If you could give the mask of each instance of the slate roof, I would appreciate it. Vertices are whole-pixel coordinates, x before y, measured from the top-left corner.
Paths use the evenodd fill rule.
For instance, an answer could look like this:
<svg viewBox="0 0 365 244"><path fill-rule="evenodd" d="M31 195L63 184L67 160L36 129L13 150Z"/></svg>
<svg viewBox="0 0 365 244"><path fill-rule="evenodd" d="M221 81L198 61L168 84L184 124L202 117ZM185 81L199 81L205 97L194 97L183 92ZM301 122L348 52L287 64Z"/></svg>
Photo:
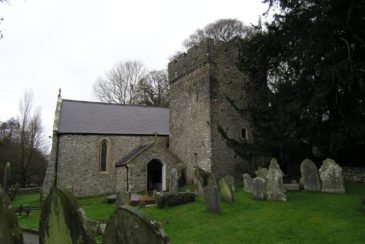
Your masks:
<svg viewBox="0 0 365 244"><path fill-rule="evenodd" d="M123 157L115 163L115 167L118 167L126 165L133 159L140 154L146 149L154 143L150 143L152 144L144 145L140 145L132 150L127 155Z"/></svg>
<svg viewBox="0 0 365 244"><path fill-rule="evenodd" d="M160 135L169 135L169 108L138 105L124 105L104 103L69 100L64 99L62 102L59 121L58 132L62 134L112 134L135 135L151 135L156 132Z"/></svg>

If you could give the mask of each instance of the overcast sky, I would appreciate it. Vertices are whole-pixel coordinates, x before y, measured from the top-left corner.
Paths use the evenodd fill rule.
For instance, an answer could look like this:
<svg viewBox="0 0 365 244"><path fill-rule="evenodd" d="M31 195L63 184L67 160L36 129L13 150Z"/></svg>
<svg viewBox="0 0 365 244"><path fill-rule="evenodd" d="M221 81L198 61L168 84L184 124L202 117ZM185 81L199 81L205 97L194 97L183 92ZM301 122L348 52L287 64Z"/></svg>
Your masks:
<svg viewBox="0 0 365 244"><path fill-rule="evenodd" d="M198 28L202 28L207 24L222 18L237 18L246 24L257 23L258 17L268 8L258 0L153 0L131 0L127 1L117 0L57 0L8 0L10 3L0 3L0 17L4 18L0 25L3 35L0 41L0 121L4 121L12 117L17 117L19 101L25 90L33 91L34 97L34 104L41 107L43 122L46 129L47 135L51 135L55 107L58 89L62 87L62 97L67 99L95 101L92 92L92 88L94 81L119 61L138 60L142 61L149 70L167 68L168 58L177 51L182 49L181 43Z"/></svg>

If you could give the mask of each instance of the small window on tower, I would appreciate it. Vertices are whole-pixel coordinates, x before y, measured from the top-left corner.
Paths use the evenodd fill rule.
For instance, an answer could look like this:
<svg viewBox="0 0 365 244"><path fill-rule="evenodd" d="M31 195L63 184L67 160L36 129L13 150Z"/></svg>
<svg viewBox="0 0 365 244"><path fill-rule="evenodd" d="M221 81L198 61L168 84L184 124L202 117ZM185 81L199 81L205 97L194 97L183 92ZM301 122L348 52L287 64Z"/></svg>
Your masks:
<svg viewBox="0 0 365 244"><path fill-rule="evenodd" d="M243 140L247 140L247 130L244 128L242 128L241 131L241 137Z"/></svg>

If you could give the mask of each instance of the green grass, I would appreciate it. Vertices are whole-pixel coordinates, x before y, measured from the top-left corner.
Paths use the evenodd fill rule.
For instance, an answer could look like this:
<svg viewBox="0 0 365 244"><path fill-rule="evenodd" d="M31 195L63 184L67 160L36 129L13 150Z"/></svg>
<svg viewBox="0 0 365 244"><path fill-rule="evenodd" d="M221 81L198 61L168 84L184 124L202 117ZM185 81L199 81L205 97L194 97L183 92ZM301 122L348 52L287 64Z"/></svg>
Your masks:
<svg viewBox="0 0 365 244"><path fill-rule="evenodd" d="M221 204L222 213L218 215L213 215L206 212L201 198L195 203L165 210L155 209L145 209L146 213L152 218L162 223L162 227L174 243L279 243L364 243L365 237L365 213L360 204L360 197L356 195L336 195L321 193L293 192L288 193L288 202L274 202L264 201L260 202L252 200L249 194L242 192L236 192L234 204Z"/></svg>
<svg viewBox="0 0 365 244"><path fill-rule="evenodd" d="M287 192L288 202L253 201L250 194L242 192L240 187L235 195L235 200L234 204L221 203L222 214L214 215L206 212L203 198L198 198L196 202L167 209L147 208L142 210L151 218L157 220L170 238L172 243L364 243L365 237L365 212L361 205L360 200L365 194L365 184L357 184L353 183L346 186L347 194L332 194L316 192ZM113 206L102 203L104 196L77 199L90 219L107 220L114 210ZM39 212L31 212L31 217L19 217L19 225L37 229ZM36 195L18 196L14 204L27 203L34 206L39 203Z"/></svg>
<svg viewBox="0 0 365 244"><path fill-rule="evenodd" d="M90 219L105 221L107 221L115 209L114 206L115 205L103 203L103 201L106 196L107 195L99 195L101 196L87 197L83 198L79 198L78 201L81 207L85 210L86 216Z"/></svg>

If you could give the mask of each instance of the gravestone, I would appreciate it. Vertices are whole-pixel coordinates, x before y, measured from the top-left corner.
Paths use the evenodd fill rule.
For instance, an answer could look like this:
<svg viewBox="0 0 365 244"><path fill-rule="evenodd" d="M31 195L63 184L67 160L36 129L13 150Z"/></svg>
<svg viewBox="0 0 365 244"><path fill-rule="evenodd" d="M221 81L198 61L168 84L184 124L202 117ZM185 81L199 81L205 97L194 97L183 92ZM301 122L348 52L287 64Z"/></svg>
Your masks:
<svg viewBox="0 0 365 244"><path fill-rule="evenodd" d="M265 195L266 189L265 182L264 178L260 177L257 177L253 179L252 188L252 196L254 200L265 200Z"/></svg>
<svg viewBox="0 0 365 244"><path fill-rule="evenodd" d="M203 193L204 195L204 187L208 184L207 180L208 176L206 172L202 169L199 167L195 167L195 184L197 185L198 189L198 194L202 195Z"/></svg>
<svg viewBox="0 0 365 244"><path fill-rule="evenodd" d="M0 187L0 243L18 244L22 244L23 242L23 236L18 224L17 218L15 213L11 208L11 203L9 198L1 186Z"/></svg>
<svg viewBox="0 0 365 244"><path fill-rule="evenodd" d="M287 198L285 194L285 190L283 184L283 175L284 175L280 168L280 167L275 158L273 158L270 163L269 169L267 175L266 187L266 191L267 199L270 200L278 200L285 201L288 199Z"/></svg>
<svg viewBox="0 0 365 244"><path fill-rule="evenodd" d="M249 174L245 173L244 175L243 173L243 190L246 192L252 193L252 188L253 180Z"/></svg>
<svg viewBox="0 0 365 244"><path fill-rule="evenodd" d="M284 184L284 188L288 191L299 191L300 187L301 186L297 183L286 183L288 184Z"/></svg>
<svg viewBox="0 0 365 244"><path fill-rule="evenodd" d="M322 192L339 193L344 193L345 191L344 182L343 180L342 169L334 160L330 159L325 159L327 160L324 160L322 165L319 170L320 177L322 184Z"/></svg>
<svg viewBox="0 0 365 244"><path fill-rule="evenodd" d="M235 191L235 186L234 177L230 175L227 175L224 177L226 181L231 188L234 193Z"/></svg>
<svg viewBox="0 0 365 244"><path fill-rule="evenodd" d="M230 185L227 183L225 178L224 177L219 180L219 191L222 198L225 202L229 202L229 203L233 202L233 193Z"/></svg>
<svg viewBox="0 0 365 244"><path fill-rule="evenodd" d="M219 198L218 192L216 187L210 185L206 185L208 186L204 187L204 196L206 208L209 212L213 213L218 214L220 213Z"/></svg>
<svg viewBox="0 0 365 244"><path fill-rule="evenodd" d="M319 177L318 170L316 166L311 160L307 159L306 159L301 163L300 168L301 173L304 189L306 191L321 191L320 179Z"/></svg>
<svg viewBox="0 0 365 244"><path fill-rule="evenodd" d="M210 172L209 174L208 172L207 182L209 186L212 186L218 188L218 186L214 173Z"/></svg>
<svg viewBox="0 0 365 244"><path fill-rule="evenodd" d="M122 194L123 193L119 192L116 194L115 207L118 207L123 205L123 199Z"/></svg>
<svg viewBox="0 0 365 244"><path fill-rule="evenodd" d="M169 239L165 234L163 230L159 229L157 225L149 219L140 211L130 206L123 206L114 211L107 224L103 238L103 244L117 244L115 243L126 244L133 243L138 244L142 244L146 243L151 244L164 244L169 243Z"/></svg>
<svg viewBox="0 0 365 244"><path fill-rule="evenodd" d="M266 179L267 173L268 173L268 169L266 168L259 168L259 169L255 171L256 177L263 177L261 178Z"/></svg>
<svg viewBox="0 0 365 244"><path fill-rule="evenodd" d="M171 169L170 175L170 179L169 192L173 194L177 194L178 192L178 177L179 179L178 170L177 172L176 168L172 168L174 169Z"/></svg>
<svg viewBox="0 0 365 244"><path fill-rule="evenodd" d="M130 205L131 192L123 191L125 192L121 192L117 193L115 204L116 208L117 207L125 205Z"/></svg>
<svg viewBox="0 0 365 244"><path fill-rule="evenodd" d="M60 189L53 187L50 193L45 200L41 208L39 236L40 244L66 244L70 243L87 244L94 244L95 242L88 234L84 228L82 218L79 212L76 200L69 194L60 190Z"/></svg>

